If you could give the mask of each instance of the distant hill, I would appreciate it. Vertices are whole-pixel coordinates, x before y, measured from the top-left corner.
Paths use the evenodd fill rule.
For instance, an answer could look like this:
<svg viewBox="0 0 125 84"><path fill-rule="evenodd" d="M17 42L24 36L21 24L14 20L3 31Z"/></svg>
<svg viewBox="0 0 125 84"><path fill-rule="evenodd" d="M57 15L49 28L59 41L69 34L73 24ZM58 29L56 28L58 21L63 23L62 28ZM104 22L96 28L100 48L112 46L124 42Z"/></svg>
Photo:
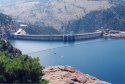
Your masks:
<svg viewBox="0 0 125 84"><path fill-rule="evenodd" d="M33 34L37 35L44 34L60 34L60 32L56 30L51 27L41 26L28 24L28 26L26 27L21 27L20 25L21 23L16 22L9 16L2 13L0 13L0 38L5 38L5 39L9 37L10 35L10 33L12 33L16 32L19 28L23 28L28 34Z"/></svg>
<svg viewBox="0 0 125 84"><path fill-rule="evenodd" d="M67 33L71 31L74 31L75 33L84 32L91 32L95 31L99 29L105 29L120 30L125 31L125 3L121 4L120 4L113 6L110 8L106 10L104 10L94 11L86 15L84 15L86 16L81 18L81 19L69 22L68 26L66 28L67 32L66 30Z"/></svg>
<svg viewBox="0 0 125 84"><path fill-rule="evenodd" d="M77 20L81 18L92 11L98 11L96 10L106 9L111 7L111 5L108 1L108 0L103 1L97 0L47 0L45 3L45 0L26 0L26 2L18 3L17 2L14 4L4 5L0 7L0 11L4 13L13 17L16 21L20 22L29 23L33 25L38 25L42 26L43 25L50 26L58 30L60 30L62 27L63 26L67 25L69 21Z"/></svg>
<svg viewBox="0 0 125 84"><path fill-rule="evenodd" d="M22 27L28 34L35 35L42 35L40 34L44 35L48 35L49 33L49 35L56 34L61 34L59 31L51 27L43 26L34 25L28 24L28 26L26 27Z"/></svg>
<svg viewBox="0 0 125 84"><path fill-rule="evenodd" d="M72 32L76 33L85 32L92 32L102 28L105 29L109 28L107 29L125 30L124 28L125 16L124 12L125 8L125 1L123 0L26 0L21 1L19 0L12 4L3 5L0 7L0 11L5 14L10 15L16 22L29 24L31 25L27 28L24 28L28 33L33 34L59 34L62 32L68 33ZM31 26L32 24L32 28Z"/></svg>

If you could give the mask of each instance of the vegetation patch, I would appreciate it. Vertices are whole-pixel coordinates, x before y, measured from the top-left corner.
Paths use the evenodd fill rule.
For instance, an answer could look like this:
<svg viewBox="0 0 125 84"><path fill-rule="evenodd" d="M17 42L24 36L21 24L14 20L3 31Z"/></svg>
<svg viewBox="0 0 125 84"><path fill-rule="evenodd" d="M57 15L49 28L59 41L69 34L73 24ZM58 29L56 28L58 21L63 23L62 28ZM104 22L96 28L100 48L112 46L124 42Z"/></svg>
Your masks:
<svg viewBox="0 0 125 84"><path fill-rule="evenodd" d="M45 80L41 80L43 75L42 71L43 67L41 66L39 62L39 58L33 58L29 56L25 55L22 55L20 51L19 50L12 47L9 43L10 42L1 41L0 44L0 83L39 83L46 84L46 81Z"/></svg>

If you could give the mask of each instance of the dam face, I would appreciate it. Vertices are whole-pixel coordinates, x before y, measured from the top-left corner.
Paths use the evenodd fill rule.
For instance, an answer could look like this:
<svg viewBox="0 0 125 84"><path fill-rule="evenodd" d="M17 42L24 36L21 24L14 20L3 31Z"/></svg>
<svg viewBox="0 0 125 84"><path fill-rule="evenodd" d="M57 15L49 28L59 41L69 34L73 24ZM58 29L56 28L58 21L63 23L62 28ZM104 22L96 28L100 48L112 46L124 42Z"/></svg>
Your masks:
<svg viewBox="0 0 125 84"><path fill-rule="evenodd" d="M83 40L95 38L101 37L102 33L103 32L95 32L93 33L87 33L75 34L69 35L71 34L59 35L14 35L14 34L10 37L13 39L27 40L35 40L48 41L72 41Z"/></svg>

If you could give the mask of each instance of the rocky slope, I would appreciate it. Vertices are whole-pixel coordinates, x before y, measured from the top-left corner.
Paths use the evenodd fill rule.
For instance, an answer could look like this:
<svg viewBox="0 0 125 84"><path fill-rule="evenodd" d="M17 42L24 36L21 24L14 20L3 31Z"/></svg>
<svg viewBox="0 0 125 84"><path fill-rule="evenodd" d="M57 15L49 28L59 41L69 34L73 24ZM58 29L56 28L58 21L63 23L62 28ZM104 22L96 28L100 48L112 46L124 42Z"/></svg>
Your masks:
<svg viewBox="0 0 125 84"><path fill-rule="evenodd" d="M16 31L19 27L12 19L10 16L0 13L0 39L5 39L9 37L10 33L12 33Z"/></svg>
<svg viewBox="0 0 125 84"><path fill-rule="evenodd" d="M46 26L45 25L43 26L34 25L28 24L28 26L26 27L22 27L28 34L35 35L42 35L40 34L44 35L48 35L49 33L49 35L54 34L60 34L60 32L52 27Z"/></svg>
<svg viewBox="0 0 125 84"><path fill-rule="evenodd" d="M92 32L99 29L105 29L118 30L125 31L125 23L124 25L125 21L125 2L121 3L119 2L120 4L117 3L117 5L115 5L106 10L100 11L94 11L86 15L84 15L86 16L81 18L81 19L70 22L70 23L66 29L68 31L67 34L70 31L74 31L75 33L82 32Z"/></svg>
<svg viewBox="0 0 125 84"><path fill-rule="evenodd" d="M125 27L124 21L125 23L125 1L123 0L19 0L15 2L12 0L13 3L12 3L1 5L0 10L2 12L13 17L13 19L17 21L18 22L25 23L37 26L40 29L37 29L38 31L41 30L41 32L44 30L45 30L45 32L53 32L50 34L59 34L63 32L68 33L72 32L76 33L87 32L92 32L97 30L98 29L105 29L122 30L124 31L125 30L124 25ZM26 30L31 34L37 34L33 28L29 29ZM44 32L43 33L39 33L40 34L45 34ZM53 31L48 31L48 30L52 30Z"/></svg>
<svg viewBox="0 0 125 84"><path fill-rule="evenodd" d="M4 52L10 56L16 57L14 56L22 55L22 52L18 49L13 47L8 41L4 40L0 40L0 52Z"/></svg>
<svg viewBox="0 0 125 84"><path fill-rule="evenodd" d="M26 29L24 30L29 34L33 34L37 35L42 34L59 34L61 33L51 27L41 26L28 24L28 26L25 26L24 24L16 22L13 18L9 16L2 13L0 13L0 39L7 39L10 35L10 34L15 32L20 28ZM21 26L22 24L23 26L24 27Z"/></svg>
<svg viewBox="0 0 125 84"><path fill-rule="evenodd" d="M111 7L111 4L107 1L109 0L83 0L85 1L81 0L49 0L45 2L44 1L44 0L27 0L29 1L25 0L28 2L17 3L10 5L12 4L6 5L4 5L0 7L0 11L11 16L17 20L17 21L21 22L30 23L34 24L41 25L45 24L47 26L51 26L57 29L58 30L64 26L67 26L68 22L71 21L78 20L83 17L87 14L93 11L101 10L102 9L104 10Z"/></svg>
<svg viewBox="0 0 125 84"><path fill-rule="evenodd" d="M43 79L47 80L49 83L50 84L110 84L110 83L99 80L98 79L87 74L84 74L80 72L69 66L56 66L52 67L48 67L43 70L43 72L45 75L44 74Z"/></svg>

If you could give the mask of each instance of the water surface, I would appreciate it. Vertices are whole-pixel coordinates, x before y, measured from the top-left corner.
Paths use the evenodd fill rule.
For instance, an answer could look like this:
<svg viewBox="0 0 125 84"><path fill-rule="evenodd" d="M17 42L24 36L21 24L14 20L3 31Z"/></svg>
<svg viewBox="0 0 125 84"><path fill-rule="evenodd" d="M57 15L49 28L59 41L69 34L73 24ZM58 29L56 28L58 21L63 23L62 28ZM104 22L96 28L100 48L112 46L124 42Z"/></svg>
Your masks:
<svg viewBox="0 0 125 84"><path fill-rule="evenodd" d="M28 54L32 56L33 57L39 57L40 59L40 63L45 66L64 65L69 65L74 67L82 72L87 73L100 79L110 82L114 84L125 84L125 40L119 39L107 39L109 40L101 39L96 39L98 40L82 41L81 41L73 43L54 42L49 42L35 41L17 40L12 40L10 41L13 46L20 49L24 54Z"/></svg>

